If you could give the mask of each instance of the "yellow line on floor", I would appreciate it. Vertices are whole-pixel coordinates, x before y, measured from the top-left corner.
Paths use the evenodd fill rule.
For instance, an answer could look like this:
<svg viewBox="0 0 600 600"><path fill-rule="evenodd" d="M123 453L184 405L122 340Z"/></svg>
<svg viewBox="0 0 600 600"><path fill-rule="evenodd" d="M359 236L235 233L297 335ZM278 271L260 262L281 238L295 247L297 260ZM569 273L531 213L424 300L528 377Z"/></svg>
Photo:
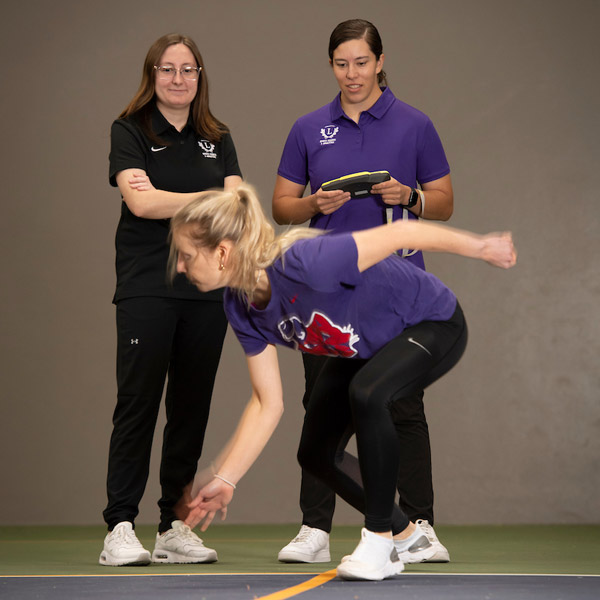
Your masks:
<svg viewBox="0 0 600 600"><path fill-rule="evenodd" d="M332 569L316 576L303 583L297 585L262 597L256 598L256 600L283 600L302 593L324 584L336 577L337 573L336 569Z"/></svg>

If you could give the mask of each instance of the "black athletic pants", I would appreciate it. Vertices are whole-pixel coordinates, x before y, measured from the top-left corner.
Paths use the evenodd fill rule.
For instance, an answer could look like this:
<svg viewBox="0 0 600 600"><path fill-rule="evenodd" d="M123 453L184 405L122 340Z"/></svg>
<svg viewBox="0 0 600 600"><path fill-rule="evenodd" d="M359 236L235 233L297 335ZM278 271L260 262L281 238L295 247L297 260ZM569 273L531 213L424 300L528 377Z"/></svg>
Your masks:
<svg viewBox="0 0 600 600"><path fill-rule="evenodd" d="M117 374L118 396L113 418L113 431L110 442L107 484L108 504L103 514L110 531L120 521L134 522L148 478L152 442L166 377L168 382L165 400L167 422L164 430L160 474L162 496L158 503L160 508L159 532L167 531L175 518L174 507L181 497L183 489L194 478L204 439L214 382L227 325L222 303L198 300L188 300L154 297L139 297L120 301L117 305Z"/></svg>
<svg viewBox="0 0 600 600"><path fill-rule="evenodd" d="M401 406L395 406L391 413L398 434L401 454L404 458L400 465L397 483L400 507L409 516L410 520L427 519L433 526L434 520L433 503L434 499L430 443L428 427L425 415L423 399L424 394L421 390L405 400ZM300 505L303 517L302 524L330 532L335 508L336 495L329 487L302 468L301 476ZM306 384L303 404L306 409L315 382L328 357L303 354ZM348 439L352 435L352 431L348 431ZM344 440L344 448L348 440Z"/></svg>
<svg viewBox="0 0 600 600"><path fill-rule="evenodd" d="M410 411L404 411L403 406L454 366L463 354L467 339L467 328L459 305L450 320L441 322L427 321L406 330L368 360L328 358L316 379L308 403L298 456L301 466L365 515L365 526L372 531L403 531L410 518L394 503L398 473L407 472L413 453L409 443L398 436L398 431L411 429ZM353 430L356 435L358 460L342 450Z"/></svg>

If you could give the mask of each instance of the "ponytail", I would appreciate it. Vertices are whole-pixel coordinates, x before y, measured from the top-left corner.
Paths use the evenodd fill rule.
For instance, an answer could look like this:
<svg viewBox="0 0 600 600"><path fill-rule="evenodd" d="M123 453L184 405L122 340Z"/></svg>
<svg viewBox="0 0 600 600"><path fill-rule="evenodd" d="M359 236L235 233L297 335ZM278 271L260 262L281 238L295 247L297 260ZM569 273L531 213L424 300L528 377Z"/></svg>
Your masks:
<svg viewBox="0 0 600 600"><path fill-rule="evenodd" d="M203 192L201 196L180 209L171 220L169 271L171 278L175 277L177 266L177 250L174 244L174 233L183 228L194 244L212 250L216 249L222 240L230 240L233 244L233 253L231 262L228 266L232 273L231 285L251 303L257 279L257 272L268 267L298 240L319 235L322 231L305 228L292 228L276 238L274 228L266 217L254 188L246 183L242 183L232 191L214 190Z"/></svg>

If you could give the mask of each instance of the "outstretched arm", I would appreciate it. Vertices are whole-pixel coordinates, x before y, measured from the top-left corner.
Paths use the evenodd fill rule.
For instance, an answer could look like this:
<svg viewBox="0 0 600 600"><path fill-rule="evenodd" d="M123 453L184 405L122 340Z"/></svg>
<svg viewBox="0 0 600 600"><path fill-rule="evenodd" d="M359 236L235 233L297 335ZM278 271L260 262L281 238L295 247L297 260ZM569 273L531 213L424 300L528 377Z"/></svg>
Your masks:
<svg viewBox="0 0 600 600"><path fill-rule="evenodd" d="M493 233L481 235L432 223L409 221L396 221L395 223L353 233L358 251L358 267L361 272L379 262L400 248L412 248L420 250L436 252L445 252L483 260L495 266L503 268L511 268L516 262L516 254L510 233Z"/></svg>
<svg viewBox="0 0 600 600"><path fill-rule="evenodd" d="M233 496L234 487L256 460L269 440L281 417L283 410L282 390L276 348L270 344L262 353L247 358L248 369L253 390L252 396L244 411L234 434L216 467L216 476L199 490L197 495L188 506L190 510L185 522L192 527L203 521L202 530L207 528L217 511L222 511L224 519L226 512L226 508Z"/></svg>

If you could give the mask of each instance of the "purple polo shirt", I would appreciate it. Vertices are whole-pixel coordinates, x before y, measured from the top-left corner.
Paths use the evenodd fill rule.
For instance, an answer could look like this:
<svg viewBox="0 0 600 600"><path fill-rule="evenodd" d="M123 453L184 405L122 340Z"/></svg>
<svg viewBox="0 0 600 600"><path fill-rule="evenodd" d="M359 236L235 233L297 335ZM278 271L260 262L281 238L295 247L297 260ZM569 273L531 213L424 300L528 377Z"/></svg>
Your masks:
<svg viewBox="0 0 600 600"><path fill-rule="evenodd" d="M388 88L384 88L381 96L371 108L361 113L358 124L346 116L341 107L340 94L329 104L298 119L291 129L284 148L278 170L279 176L303 186L310 182L311 193L315 193L324 182L356 172L386 170L397 180L410 187L436 180L448 174L450 170L440 139L431 121L425 114L397 99ZM330 215L317 214L311 220L310 226L339 232L361 230L386 223L386 208L391 208L383 203L380 196L367 196L349 200L345 205ZM407 259L424 268L422 257L420 252ZM401 219L403 210L400 206L393 206L393 220ZM416 218L411 212L407 211L410 218Z"/></svg>
<svg viewBox="0 0 600 600"><path fill-rule="evenodd" d="M250 306L233 290L225 288L224 307L228 320L247 355L255 355L263 351L268 344L283 345L309 354L367 359L409 327L426 320L440 321L450 319L456 308L456 297L441 281L431 274L396 256L391 256L360 274L357 265L357 246L350 232L337 235L329 234L296 242L285 254L266 270L271 286L271 298L266 308L260 309Z"/></svg>

